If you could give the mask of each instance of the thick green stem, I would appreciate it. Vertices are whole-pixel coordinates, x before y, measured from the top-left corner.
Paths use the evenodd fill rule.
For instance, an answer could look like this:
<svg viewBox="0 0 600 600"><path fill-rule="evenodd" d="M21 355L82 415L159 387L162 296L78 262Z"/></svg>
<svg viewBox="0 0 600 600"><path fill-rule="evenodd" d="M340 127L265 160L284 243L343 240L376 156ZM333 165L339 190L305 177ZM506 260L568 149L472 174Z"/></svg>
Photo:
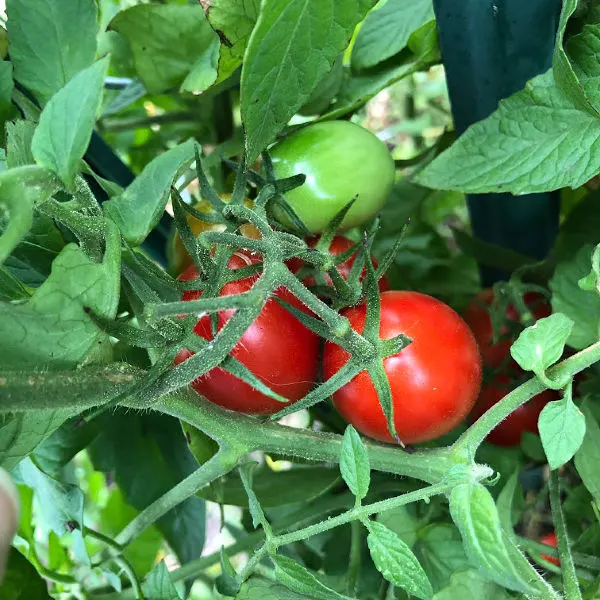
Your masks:
<svg viewBox="0 0 600 600"><path fill-rule="evenodd" d="M563 583L566 600L581 600L582 597L572 557L569 548L569 544L565 522L561 504L559 478L558 471L555 470L550 473L549 482L549 491L551 507L555 529L558 539L560 563L562 570Z"/></svg>
<svg viewBox="0 0 600 600"><path fill-rule="evenodd" d="M351 526L351 541L349 563L347 574L347 593L352 596L354 595L361 565L361 552L362 534L363 532L361 523L358 521L352 521Z"/></svg>

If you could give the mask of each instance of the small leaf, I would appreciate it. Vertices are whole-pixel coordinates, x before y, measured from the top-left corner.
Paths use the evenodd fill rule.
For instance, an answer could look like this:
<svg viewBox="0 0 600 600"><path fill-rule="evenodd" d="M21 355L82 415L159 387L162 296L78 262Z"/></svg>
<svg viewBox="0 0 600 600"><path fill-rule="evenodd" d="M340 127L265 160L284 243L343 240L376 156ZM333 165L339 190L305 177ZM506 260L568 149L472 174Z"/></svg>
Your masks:
<svg viewBox="0 0 600 600"><path fill-rule="evenodd" d="M585 486L593 497L596 504L600 506L600 479L598 476L598 466L600 463L600 427L589 407L584 402L583 411L586 421L586 430L583 442L575 455L575 466Z"/></svg>
<svg viewBox="0 0 600 600"><path fill-rule="evenodd" d="M598 341L600 337L600 295L594 291L586 291L579 288L578 281L589 273L594 246L586 245L579 249L575 256L559 262L549 283L552 294L552 306L554 311L561 312L573 321L574 325L568 340L570 346L580 350Z"/></svg>
<svg viewBox="0 0 600 600"><path fill-rule="evenodd" d="M454 521L460 530L467 555L472 563L481 569L484 574L491 580L510 589L523 592L531 591L530 585L520 575L514 565L505 543L497 510L492 497L486 488L478 484L458 484L452 491L450 497L450 511Z"/></svg>
<svg viewBox="0 0 600 600"><path fill-rule="evenodd" d="M600 171L600 155L597 151L600 134L600 119L586 111L577 109L556 85L551 70L530 80L524 89L501 101L498 109L487 118L474 124L447 150L440 155L414 178L417 183L433 188L463 191L467 193L510 192L514 194L540 192L566 187L576 188L584 184Z"/></svg>
<svg viewBox="0 0 600 600"><path fill-rule="evenodd" d="M235 596L239 590L240 586L240 582L238 579L237 574L222 546L220 553L221 575L217 578L216 583L217 591L225 596Z"/></svg>
<svg viewBox="0 0 600 600"><path fill-rule="evenodd" d="M32 142L32 153L37 163L52 170L60 177L67 187L72 187L75 175L79 170L79 164L85 153L89 144L102 97L102 92L109 60L105 58L97 62L77 75L52 97L42 112Z"/></svg>
<svg viewBox="0 0 600 600"><path fill-rule="evenodd" d="M267 522L261 506L252 488L252 480L253 472L257 465L256 463L245 463L239 467L239 473L247 495L249 503L249 509L252 516L253 524L255 528L262 523L263 527Z"/></svg>
<svg viewBox="0 0 600 600"><path fill-rule="evenodd" d="M16 472L18 477L28 486L33 489L37 499L42 519L47 526L58 535L62 535L68 532L72 532L76 529L81 530L83 526L83 509L84 497L80 487L60 482L41 471L30 458L26 458L20 463Z"/></svg>
<svg viewBox="0 0 600 600"><path fill-rule="evenodd" d="M320 582L312 573L289 557L281 555L271 557L275 566L275 575L277 580L291 590L308 596L316 600L341 600L347 598Z"/></svg>
<svg viewBox="0 0 600 600"><path fill-rule="evenodd" d="M296 111L308 100L312 92L325 73L330 71L338 55L347 47L355 27L374 4L376 0L263 0L258 21L252 33L245 53L241 81L241 113L246 133L247 161L251 164L283 128Z"/></svg>
<svg viewBox="0 0 600 600"><path fill-rule="evenodd" d="M511 347L511 355L524 370L533 371L537 373L542 372L559 360L563 353L565 344L570 335L574 325L573 321L562 313L556 313L548 317L540 319L532 326L525 329Z"/></svg>
<svg viewBox="0 0 600 600"><path fill-rule="evenodd" d="M433 596L433 600L456 600L459 598L471 599L500 600L511 600L513 597L503 588L485 578L477 569L468 569L466 570L457 572L452 575L447 586L446 586Z"/></svg>
<svg viewBox="0 0 600 600"><path fill-rule="evenodd" d="M91 65L96 55L98 26L97 6L95 0L36 0L34 11L29 0L7 0L6 5L8 17L7 26L9 37L10 59L14 66L15 79L34 93L43 102L47 101L56 91L64 87L74 75Z"/></svg>
<svg viewBox="0 0 600 600"><path fill-rule="evenodd" d="M581 446L586 432L586 421L584 415L572 401L571 394L567 393L561 400L550 402L545 406L540 414L538 422L540 436L550 468L555 470L570 460Z"/></svg>
<svg viewBox="0 0 600 600"><path fill-rule="evenodd" d="M307 596L298 594L278 583L270 580L257 577L252 577L243 583L238 594L236 596L236 600L307 600Z"/></svg>
<svg viewBox="0 0 600 600"><path fill-rule="evenodd" d="M167 201L170 187L178 171L186 164L194 159L194 144L193 139L177 146L158 156L145 166L142 172L126 189L122 194L104 203L103 207L106 212L116 223L127 241L131 244L136 246L141 244L149 233L159 221L164 211Z"/></svg>
<svg viewBox="0 0 600 600"><path fill-rule="evenodd" d="M402 541L398 535L380 523L372 521L368 524L369 532L367 541L371 556L377 568L388 581L403 589L410 595L426 600L432 597L433 589L425 572L415 556L407 545Z"/></svg>
<svg viewBox="0 0 600 600"><path fill-rule="evenodd" d="M434 17L432 0L413 0L409 3L404 0L388 0L384 3L380 2L376 8L370 12L360 27L352 52L352 68L360 69L371 67L387 59L400 52L407 45L410 35L417 29Z"/></svg>
<svg viewBox="0 0 600 600"><path fill-rule="evenodd" d="M160 561L151 571L143 585L144 598L147 600L182 600L175 587L164 561Z"/></svg>
<svg viewBox="0 0 600 600"><path fill-rule="evenodd" d="M145 4L132 7L118 13L111 22L109 26L127 38L132 50L137 71L147 90L151 93L159 93L181 85L187 77L186 90L203 91L216 80L219 45L218 35L214 32L207 21L202 7L198 5L167 5Z"/></svg>
<svg viewBox="0 0 600 600"><path fill-rule="evenodd" d="M345 431L341 450L340 463L340 470L343 478L351 492L360 500L364 498L368 491L370 480L370 467L368 454L364 445L359 435L350 424Z"/></svg>

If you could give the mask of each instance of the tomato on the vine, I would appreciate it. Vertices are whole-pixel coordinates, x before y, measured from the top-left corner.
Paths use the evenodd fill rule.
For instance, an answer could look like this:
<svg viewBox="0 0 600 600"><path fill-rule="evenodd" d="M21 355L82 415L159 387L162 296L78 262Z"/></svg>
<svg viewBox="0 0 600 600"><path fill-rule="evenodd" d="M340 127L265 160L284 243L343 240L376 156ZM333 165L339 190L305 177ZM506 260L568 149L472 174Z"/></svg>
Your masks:
<svg viewBox="0 0 600 600"><path fill-rule="evenodd" d="M406 291L389 291L380 294L381 306L380 335L381 339L389 339L403 333L412 339L412 343L397 354L384 359L384 368L389 381L393 399L394 421L398 436L405 443L423 442L434 439L450 431L466 417L476 400L481 384L481 362L477 345L467 325L455 311L441 301L421 293ZM334 404L345 419L365 435L383 441L393 441L388 431L386 420L371 378L367 372L362 372L332 395ZM324 351L324 376L328 380L345 365L349 357L347 352L332 342L327 342ZM342 314L348 318L352 327L359 333L363 331L367 307L363 304L345 310Z"/></svg>
<svg viewBox="0 0 600 600"><path fill-rule="evenodd" d="M505 337L509 329L504 325L500 332L501 340L494 344L492 324L488 310L494 300L494 293L492 289L483 289L469 305L463 315L465 320L471 329L479 345L483 363L487 366L498 367L510 353L510 348L514 340ZM535 292L528 292L522 297L536 320L547 317L551 314L551 307L543 295ZM505 316L506 321L519 322L519 314L514 306L510 305L506 311Z"/></svg>
<svg viewBox="0 0 600 600"><path fill-rule="evenodd" d="M184 246L179 234L176 230L172 237L169 249L171 263L176 274L181 272L190 265L192 261ZM207 221L203 221L189 214L187 218L188 223L195 237L204 232L211 231L221 232L225 230L225 225L222 223L216 223ZM240 226L240 232L246 237L260 239L260 233L253 224L247 223ZM208 214L214 213L214 209L211 203L207 199L202 199L192 207L201 213ZM231 199L231 194L221 194L220 197L225 203L229 203ZM247 198L243 201L246 207L253 207L253 201Z"/></svg>
<svg viewBox="0 0 600 600"><path fill-rule="evenodd" d="M319 364L319 338L277 302L275 298L269 298L258 317L243 335L230 354L247 367L252 373L272 390L288 399L292 403L299 400L309 392L316 380ZM284 408L285 404L266 396L249 385L217 366L190 384L199 393L214 403L234 411L258 414L272 414ZM258 277L257 275L224 284L220 296L243 293L251 289ZM210 317L206 315L199 319L194 328L196 334L208 340L212 339ZM243 253L236 253L230 258L228 268L235 269L251 265L255 260ZM301 310L308 310L286 288L278 288L274 294ZM235 310L224 310L218 313L218 331L222 328L234 314ZM179 279L186 281L195 279L198 275L196 267L192 265L181 274ZM178 364L189 358L193 353L188 350L181 350L174 361ZM200 291L188 291L183 294L182 301L200 298Z"/></svg>
<svg viewBox="0 0 600 600"><path fill-rule="evenodd" d="M346 229L360 224L370 219L381 209L389 194L394 183L395 167L393 159L385 144L368 130L348 121L327 121L306 126L273 146L270 151L276 178L284 178L299 174L306 174L305 184L286 193L286 198L301 220L312 233L322 232L337 213L355 197L356 200L343 220L341 228ZM278 213L278 217L287 225L289 221L284 215Z"/></svg>
<svg viewBox="0 0 600 600"><path fill-rule="evenodd" d="M331 255L336 256L345 252L354 245L354 241L342 236L334 236L328 250ZM350 274L351 269L356 259L358 250L346 260L335 267L343 279L347 280ZM298 258L294 258L286 262L291 271L295 273L303 266L302 260ZM384 274L379 280L378 285L381 292L391 289L387 278ZM302 280L308 286L312 286L316 285L313 275L309 275ZM309 247L314 248L320 239L317 237L306 240ZM328 273L324 273L327 285L333 285L331 278ZM366 275L366 267L363 267L359 278L362 281ZM370 257L376 269L378 264L374 257Z"/></svg>
<svg viewBox="0 0 600 600"><path fill-rule="evenodd" d="M556 533L553 531L541 537L540 542L542 543L557 548L558 544ZM560 567L560 561L558 558L544 554L539 555L549 562L554 564Z"/></svg>
<svg viewBox="0 0 600 600"><path fill-rule="evenodd" d="M528 401L515 410L489 433L486 440L498 446L508 447L520 445L522 433L527 432L538 434L538 419L542 410L548 402L556 400L560 398L557 392L552 390L545 390ZM473 422L501 400L511 391L511 379L504 373L495 376L490 382L484 384L479 397L471 413L469 421Z"/></svg>

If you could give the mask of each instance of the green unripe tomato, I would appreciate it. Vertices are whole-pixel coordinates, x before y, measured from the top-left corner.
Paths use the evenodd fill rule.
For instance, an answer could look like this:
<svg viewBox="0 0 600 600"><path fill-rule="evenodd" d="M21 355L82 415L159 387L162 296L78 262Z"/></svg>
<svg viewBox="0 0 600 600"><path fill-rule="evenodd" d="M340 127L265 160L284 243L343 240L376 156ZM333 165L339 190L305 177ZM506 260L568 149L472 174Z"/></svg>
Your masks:
<svg viewBox="0 0 600 600"><path fill-rule="evenodd" d="M322 232L337 212L356 196L357 199L342 223L341 229L354 227L370 219L381 209L389 194L394 182L394 161L385 144L369 131L348 121L328 121L307 126L276 144L270 151L276 176L282 178L304 173L307 179L303 185L285 194L287 200L310 231L314 233ZM278 214L279 218L286 224L289 220Z"/></svg>

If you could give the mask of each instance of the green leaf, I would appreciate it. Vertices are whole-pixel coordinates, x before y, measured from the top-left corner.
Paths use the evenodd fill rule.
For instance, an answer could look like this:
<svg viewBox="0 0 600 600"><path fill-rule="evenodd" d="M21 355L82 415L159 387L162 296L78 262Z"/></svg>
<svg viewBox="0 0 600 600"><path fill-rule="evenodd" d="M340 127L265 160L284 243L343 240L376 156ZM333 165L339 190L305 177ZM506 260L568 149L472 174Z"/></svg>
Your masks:
<svg viewBox="0 0 600 600"><path fill-rule="evenodd" d="M220 553L220 557L221 573L216 581L216 588L219 593L225 596L236 596L240 588L240 581L234 568L229 558L222 547Z"/></svg>
<svg viewBox="0 0 600 600"><path fill-rule="evenodd" d="M413 32L434 17L432 0L414 0L410 2L403 0L388 0L371 11L361 26L352 50L352 65L356 70L371 67L393 56L406 47L410 36Z"/></svg>
<svg viewBox="0 0 600 600"><path fill-rule="evenodd" d="M499 519L503 530L510 536L514 536L514 525L516 524L519 515L517 515L515 520L513 505L513 501L518 483L518 471L515 471L508 480L498 496L497 501L497 507Z"/></svg>
<svg viewBox="0 0 600 600"><path fill-rule="evenodd" d="M120 277L120 238L113 232L108 235L104 263L94 264L77 245L71 244L65 247L54 261L51 275L36 291L26 304L0 303L0 351L5 367L41 366L56 368L66 368L78 364L99 340L101 331L87 313L91 312L109 319L114 318L118 306ZM73 277L73 272L77 272L77 277Z"/></svg>
<svg viewBox="0 0 600 600"><path fill-rule="evenodd" d="M173 583L164 561L164 559L154 567L148 576L143 586L144 597L148 600L182 600Z"/></svg>
<svg viewBox="0 0 600 600"><path fill-rule="evenodd" d="M0 416L0 465L7 470L11 470L24 458L34 451L37 446L61 426L64 422L77 411L69 409L63 409L54 411L46 410L40 410L12 415L6 415Z"/></svg>
<svg viewBox="0 0 600 600"><path fill-rule="evenodd" d="M167 201L171 184L181 168L185 166L194 159L194 140L189 140L154 158L125 190L122 194L108 201L103 204L104 210L117 224L126 240L133 245L140 245L149 233L158 223L164 211Z"/></svg>
<svg viewBox="0 0 600 600"><path fill-rule="evenodd" d="M184 436L177 420L161 414L136 414L120 412L113 416L100 435L88 449L95 467L113 475L122 492L126 502L141 511L198 468L198 464L190 453ZM205 534L205 505L201 499L193 497L187 499L156 522L156 525L182 563L199 557L204 544Z"/></svg>
<svg viewBox="0 0 600 600"><path fill-rule="evenodd" d="M488 580L478 571L474 569L469 569L464 571L460 571L453 574L448 585L446 586L433 596L433 600L455 600L458 598L471 599L500 600L510 600L512 597L507 591L498 585Z"/></svg>
<svg viewBox="0 0 600 600"><path fill-rule="evenodd" d="M251 35L245 55L241 81L241 112L246 134L247 161L251 164L283 128L298 109L305 103L324 74L330 71L336 58L347 46L356 25L373 5L375 0L265 0L262 4L258 21Z"/></svg>
<svg viewBox="0 0 600 600"><path fill-rule="evenodd" d="M253 478L253 472L257 465L257 464L253 462L243 464L239 468L239 473L246 493L248 498L248 502L250 513L252 517L253 525L255 528L261 525L265 525L267 521L259 501L252 488Z"/></svg>
<svg viewBox="0 0 600 600"><path fill-rule="evenodd" d="M430 21L411 34L408 44L410 48L374 68L355 73L349 68L345 68L340 88L334 103L322 118L332 119L355 111L378 93L391 85L439 60L439 50L435 22Z"/></svg>
<svg viewBox="0 0 600 600"><path fill-rule="evenodd" d="M75 176L79 170L80 164L89 144L102 98L102 92L109 60L105 58L79 73L51 98L41 114L39 123L33 136L31 150L37 163L54 171L70 189L73 185Z"/></svg>
<svg viewBox="0 0 600 600"><path fill-rule="evenodd" d="M581 69L571 62L564 48L563 41L569 19L577 9L578 4L578 0L564 0L556 37L556 42L553 60L553 68L554 76L558 85L574 104L580 109L588 111L597 117L598 114L579 79L581 73ZM596 63L593 70L597 69Z"/></svg>
<svg viewBox="0 0 600 600"><path fill-rule="evenodd" d="M435 591L439 590L448 584L453 573L470 567L458 529L449 523L431 524L420 530L414 549L415 553L424 569Z"/></svg>
<svg viewBox="0 0 600 600"><path fill-rule="evenodd" d="M35 11L31 10L30 0L7 0L6 4L8 17L7 25L9 40L9 54L14 67L14 78L31 91L44 103L58 90L64 87L75 74L91 65L96 55L96 37L98 32L97 9L95 0L36 0Z"/></svg>
<svg viewBox="0 0 600 600"><path fill-rule="evenodd" d="M11 62L3 61L0 64L0 127L2 140L4 140L5 125L9 119L14 117L18 114L15 107L12 103L12 94L14 89L13 72L13 66Z"/></svg>
<svg viewBox="0 0 600 600"><path fill-rule="evenodd" d="M584 403L582 409L585 416L586 424L586 430L583 442L575 455L575 466L585 486L593 497L597 505L600 505L600 479L598 469L598 464L600 464L600 427L589 407Z"/></svg>
<svg viewBox="0 0 600 600"><path fill-rule="evenodd" d="M219 46L219 37L211 28L200 5L167 5L147 4L132 7L117 14L109 26L126 37L133 53L136 69L148 92L159 93L179 86L193 73L186 85L186 89L191 89L191 84L199 84L192 89L199 92L204 90L216 81Z"/></svg>
<svg viewBox="0 0 600 600"><path fill-rule="evenodd" d="M312 573L292 559L283 555L271 556L275 567L275 576L277 580L294 592L305 595L316 600L339 600L347 598L320 582Z"/></svg>
<svg viewBox="0 0 600 600"><path fill-rule="evenodd" d="M367 540L370 553L376 567L388 581L405 590L410 595L426 600L432 597L433 590L428 578L417 558L406 544L402 541L398 535L380 523L372 521L368 524L369 534Z"/></svg>
<svg viewBox="0 0 600 600"><path fill-rule="evenodd" d="M212 0L206 10L208 21L216 32L224 39L220 47L220 53L218 70L219 74L218 81L225 79L241 64L248 41L259 14L260 0Z"/></svg>
<svg viewBox="0 0 600 600"><path fill-rule="evenodd" d="M6 124L7 146L7 154L6 152L7 166L9 169L36 163L31 149L33 137L36 129L36 125L33 121L18 120Z"/></svg>
<svg viewBox="0 0 600 600"><path fill-rule="evenodd" d="M571 319L574 323L573 329L568 340L569 345L580 350L598 341L600 334L600 296L595 292L582 290L578 285L578 281L589 273L591 262L591 256L594 250L592 246L586 245L571 259L559 262L549 283L552 294L552 305L553 311L562 313Z"/></svg>
<svg viewBox="0 0 600 600"><path fill-rule="evenodd" d="M467 193L510 192L514 194L540 192L566 187L579 187L600 171L600 120L587 112L577 109L556 85L551 70L530 80L522 90L500 102L499 108L487 118L473 125L450 147L425 168L415 179L420 184L435 188L460 190Z"/></svg>
<svg viewBox="0 0 600 600"><path fill-rule="evenodd" d="M497 510L492 497L486 488L479 484L460 484L453 489L450 496L450 510L452 518L460 530L467 555L473 565L477 566L490 580L510 589L523 592L531 592L531 586L524 580L516 569L505 543Z"/></svg>
<svg viewBox="0 0 600 600"><path fill-rule="evenodd" d="M28 487L32 488L37 499L42 522L59 536L76 529L81 530L83 526L83 514L84 498L83 493L79 487L63 483L41 471L38 467L29 457L21 462L16 470L17 477L21 479Z"/></svg>
<svg viewBox="0 0 600 600"><path fill-rule="evenodd" d="M308 597L297 593L278 583L273 581L256 577L252 577L242 584L240 590L236 596L236 600L305 600L312 597Z"/></svg>
<svg viewBox="0 0 600 600"><path fill-rule="evenodd" d="M377 522L383 525L388 529L395 533L408 547L412 547L417 540L420 533L421 526L421 522L415 513L412 506L401 506L391 510L387 510L377 515Z"/></svg>
<svg viewBox="0 0 600 600"><path fill-rule="evenodd" d="M562 313L555 313L548 317L537 320L535 324L523 330L511 347L511 355L524 370L537 372L542 372L559 360L563 353L565 344L570 335L574 325L573 321Z"/></svg>
<svg viewBox="0 0 600 600"><path fill-rule="evenodd" d="M343 478L351 492L355 495L358 500L362 500L368 492L370 480L370 469L369 458L365 447L359 435L350 424L345 431L341 450L340 463L340 470Z"/></svg>
<svg viewBox="0 0 600 600"><path fill-rule="evenodd" d="M586 421L584 415L573 402L569 392L565 397L560 400L551 402L545 406L540 414L538 422L540 436L549 465L551 469L556 469L569 461L581 446L586 430Z"/></svg>
<svg viewBox="0 0 600 600"><path fill-rule="evenodd" d="M8 555L8 559L3 581L0 584L0 597L3 600L50 600L47 585L30 562L15 548L11 548Z"/></svg>
<svg viewBox="0 0 600 600"><path fill-rule="evenodd" d="M330 467L301 465L295 465L292 469L284 471L274 471L266 466L258 467L253 474L253 489L261 505L266 508L309 502L330 490L339 480L339 471ZM240 479L237 474L233 473L223 477L200 491L197 495L208 500L225 504L244 507L248 507L248 498ZM193 445L189 447L194 452Z"/></svg>
<svg viewBox="0 0 600 600"><path fill-rule="evenodd" d="M593 105L597 118L600 114L597 112L598 108L594 103L597 99L600 88L600 69L597 62L594 58L600 50L600 24L585 25L581 33L570 38L567 45L568 52L573 59L572 66L579 84L578 88L582 89L589 104L583 108L589 108L590 104ZM574 102L576 102L577 93L571 96ZM555 70L555 77L558 81L560 76ZM566 90L565 85L562 90Z"/></svg>

